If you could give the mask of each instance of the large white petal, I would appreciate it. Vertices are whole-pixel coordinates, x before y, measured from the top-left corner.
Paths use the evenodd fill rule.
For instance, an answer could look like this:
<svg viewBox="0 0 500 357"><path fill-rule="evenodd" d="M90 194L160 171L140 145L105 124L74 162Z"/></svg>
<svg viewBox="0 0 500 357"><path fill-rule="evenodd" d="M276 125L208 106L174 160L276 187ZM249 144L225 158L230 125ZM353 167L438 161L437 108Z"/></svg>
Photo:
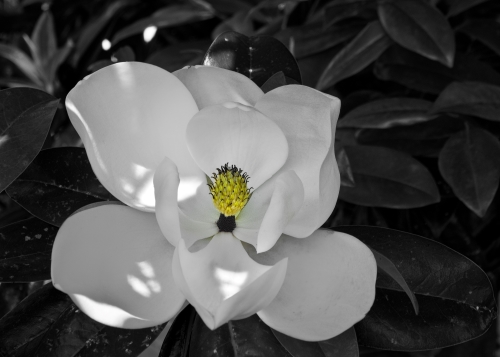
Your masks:
<svg viewBox="0 0 500 357"><path fill-rule="evenodd" d="M193 117L187 127L186 135L188 148L197 164L208 176L212 176L216 169L227 163L235 165L250 175L249 184L255 189L277 172L286 161L288 154L288 145L284 134L276 124L254 108L231 102L221 105L217 105L204 108Z"/></svg>
<svg viewBox="0 0 500 357"><path fill-rule="evenodd" d="M300 238L306 237L323 224L331 213L337 200L340 183L336 161L333 154L335 129L340 107L340 102L337 98L327 95L308 87L296 85L290 85L277 88L265 94L257 103L255 107L278 125L286 136L289 147L288 159L280 171L294 170L304 184L305 198L301 209L285 229L285 233Z"/></svg>
<svg viewBox="0 0 500 357"><path fill-rule="evenodd" d="M200 110L205 107L217 104L222 104L226 102L236 102L251 106L253 106L264 94L260 88L251 80L247 77L239 73L221 68L209 66L190 66L172 73L179 78L189 90L193 96Z"/></svg>
<svg viewBox="0 0 500 357"><path fill-rule="evenodd" d="M66 105L70 119L83 141L93 169L102 184L117 198L131 207L147 211L154 210L155 202L153 184L154 171L166 155L177 164L182 179L200 175L200 171L192 159L185 144L185 131L188 122L198 109L192 96L182 83L175 76L160 68L149 64L134 62L122 62L104 68L88 76L70 91L66 99Z"/></svg>
<svg viewBox="0 0 500 357"><path fill-rule="evenodd" d="M125 328L141 328L154 326L169 320L182 308L185 298L175 284L171 269L174 247L168 243L157 224L154 214L143 212L122 205L102 205L97 207L83 210L68 218L59 230L53 247L51 273L54 286L68 295L82 311L95 320L109 326Z"/></svg>
<svg viewBox="0 0 500 357"><path fill-rule="evenodd" d="M267 266L258 264L249 257L242 246L240 241L229 233L221 232L213 237L209 244L200 251L193 253L189 252L183 241L179 242L174 255L173 270L175 281L188 300L196 309L208 327L214 329L232 319L239 319L247 317L267 306L275 297L282 285L286 273L287 259L282 259L273 266Z"/></svg>
<svg viewBox="0 0 500 357"><path fill-rule="evenodd" d="M254 249L249 245L245 246L251 257L261 264L272 264L286 257L289 258L287 273L282 288L272 303L257 313L268 326L292 337L309 341L316 341L328 339L338 335L363 318L370 309L374 301L377 266L371 250L357 239L347 234L325 230L318 230L306 239L298 239L283 235L272 249L264 253L256 254Z"/></svg>

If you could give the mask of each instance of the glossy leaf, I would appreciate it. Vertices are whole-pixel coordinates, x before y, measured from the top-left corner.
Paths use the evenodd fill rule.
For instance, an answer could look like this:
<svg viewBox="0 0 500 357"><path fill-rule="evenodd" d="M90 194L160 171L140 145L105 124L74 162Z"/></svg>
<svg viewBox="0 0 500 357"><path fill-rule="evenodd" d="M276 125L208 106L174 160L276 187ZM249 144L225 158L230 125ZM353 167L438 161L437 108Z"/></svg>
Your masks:
<svg viewBox="0 0 500 357"><path fill-rule="evenodd" d="M488 1L486 0L446 0L446 1L449 5L447 16L454 16L475 6L482 3Z"/></svg>
<svg viewBox="0 0 500 357"><path fill-rule="evenodd" d="M496 21L491 19L487 19L475 20L473 19L468 21L457 29L459 31L466 34L473 39L475 39L481 42L499 55L500 55L500 24Z"/></svg>
<svg viewBox="0 0 500 357"><path fill-rule="evenodd" d="M100 183L93 172L84 149L67 147L43 150L28 168L7 190L8 195L24 208L37 217L51 224L59 226L72 214L80 208L95 202L116 200Z"/></svg>
<svg viewBox="0 0 500 357"><path fill-rule="evenodd" d="M350 163L355 183L354 187L341 186L339 197L345 201L360 205L402 209L420 207L440 201L440 196L435 182L429 171L421 163L405 153L381 147L357 146L344 146Z"/></svg>
<svg viewBox="0 0 500 357"><path fill-rule="evenodd" d="M455 56L454 67L450 69L438 62L427 59L415 53L396 46L387 51L377 60L374 73L379 79L393 81L401 84L409 88L428 93L439 94L447 85L456 80L463 81L480 81L493 84L500 85L500 74L487 64L476 59L474 56L462 54L457 52Z"/></svg>
<svg viewBox="0 0 500 357"><path fill-rule="evenodd" d="M379 21L375 21L370 23L348 44L331 60L322 73L316 86L317 89L322 90L326 89L343 79L351 76L357 73L366 67L375 60L390 46L392 42L386 35Z"/></svg>
<svg viewBox="0 0 500 357"><path fill-rule="evenodd" d="M465 130L458 133L451 137L441 151L439 158L439 168L443 177L452 188L456 196L470 209L480 217L484 216L494 197L498 189L500 178L500 144L497 138L487 131L467 124Z"/></svg>
<svg viewBox="0 0 500 357"><path fill-rule="evenodd" d="M420 307L420 315L415 315L412 305L402 288L385 273L379 272L377 279L377 291L374 305L366 317L355 326L359 344L375 348L405 351L441 348L470 340L483 334L493 324L497 311L493 289L487 276L475 263L449 248L432 240L408 233L384 228L364 226L340 226L333 229L355 236L370 247L382 253L394 263L418 299Z"/></svg>
<svg viewBox="0 0 500 357"><path fill-rule="evenodd" d="M137 21L125 27L117 32L112 39L112 43L116 44L120 41L134 35L142 33L147 27L154 26L158 28L163 28L177 26L198 21L209 19L213 17L213 13L204 7L195 5L188 3L167 6L158 10L148 17Z"/></svg>
<svg viewBox="0 0 500 357"><path fill-rule="evenodd" d="M275 330L272 330L275 336L287 351L294 357L335 357L339 356L346 357L358 357L359 355L358 345L355 331L353 326L341 334L331 339L317 342L309 342L296 339L281 333Z"/></svg>
<svg viewBox="0 0 500 357"><path fill-rule="evenodd" d="M496 121L500 121L500 86L496 86L479 82L455 82L447 86L437 99L432 107L431 111L435 113L440 112L444 112L476 116L485 119Z"/></svg>
<svg viewBox="0 0 500 357"><path fill-rule="evenodd" d="M400 45L406 48L432 60L438 61L451 68L453 66L455 50L455 44L454 33L449 23L439 10L424 1L406 0L386 0L388 1L379 2L378 9L379 18L384 28L392 39Z"/></svg>
<svg viewBox="0 0 500 357"><path fill-rule="evenodd" d="M0 228L0 282L26 282L44 280L50 279L51 252L53 243L58 229L53 226L34 217L15 223Z"/></svg>
<svg viewBox="0 0 500 357"><path fill-rule="evenodd" d="M56 111L59 100L42 91L28 88L14 88L0 91L0 193L25 170L41 149L47 135L53 117Z"/></svg>
<svg viewBox="0 0 500 357"><path fill-rule="evenodd" d="M382 129L402 125L411 125L433 119L433 116L427 114L432 105L429 101L419 99L400 97L402 98L387 98L367 103L356 108L345 115L338 123L339 128L347 127L362 128L377 128Z"/></svg>
<svg viewBox="0 0 500 357"><path fill-rule="evenodd" d="M205 52L207 51L211 43L211 41L202 40L204 41L187 42L183 42L166 47L154 53L147 58L146 62L162 68L170 72L173 72L189 65L197 65L202 63Z"/></svg>
<svg viewBox="0 0 500 357"><path fill-rule="evenodd" d="M13 310L0 320L0 355L15 357L32 356L49 356L60 357L71 356L75 357L100 356L136 356L150 345L153 340L160 334L165 325L144 329L130 330L114 328L103 325L89 318L76 307L68 296L56 289L49 283L26 298Z"/></svg>
<svg viewBox="0 0 500 357"><path fill-rule="evenodd" d="M194 322L197 315L196 310L190 305L188 305L178 314L168 332L163 342L160 353L158 357L187 357L191 338L191 334Z"/></svg>
<svg viewBox="0 0 500 357"><path fill-rule="evenodd" d="M272 330L260 320L257 315L253 315L245 319L235 321L231 321L225 324L213 331L209 330L199 316L196 317L192 332L189 357L205 357L209 356L226 357L236 357L250 355L257 357L264 357L268 356L279 357L291 357L274 336Z"/></svg>
<svg viewBox="0 0 500 357"><path fill-rule="evenodd" d="M205 55L204 60L204 65L217 67L235 71L244 75L253 80L258 86L262 86L270 77L276 73L282 71L288 77L302 84L302 82L299 68L295 59L285 46L278 40L272 37L266 36L247 36L234 32L226 32L217 37L212 44Z"/></svg>
<svg viewBox="0 0 500 357"><path fill-rule="evenodd" d="M397 126L386 129L363 129L357 133L357 142L364 145L381 146L386 147L406 152L412 155L437 157L441 149L449 137L455 133L463 129L463 123L455 118L447 117L439 117L433 120L412 125L411 130L404 126Z"/></svg>

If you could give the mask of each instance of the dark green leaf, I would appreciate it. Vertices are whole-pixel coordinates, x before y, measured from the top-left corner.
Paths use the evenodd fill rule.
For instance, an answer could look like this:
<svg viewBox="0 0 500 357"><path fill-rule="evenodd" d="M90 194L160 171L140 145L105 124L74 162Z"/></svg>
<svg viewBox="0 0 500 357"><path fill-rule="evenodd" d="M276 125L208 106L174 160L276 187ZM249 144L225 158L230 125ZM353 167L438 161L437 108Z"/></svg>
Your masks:
<svg viewBox="0 0 500 357"><path fill-rule="evenodd" d="M477 82L455 82L447 86L437 99L430 112L444 112L468 115L476 116L485 119L496 121L500 121L500 86Z"/></svg>
<svg viewBox="0 0 500 357"><path fill-rule="evenodd" d="M421 163L405 153L381 147L357 146L344 146L350 162L355 183L354 187L341 186L339 197L343 200L360 205L402 209L420 207L440 201L440 196L436 184L431 174Z"/></svg>
<svg viewBox="0 0 500 357"><path fill-rule="evenodd" d="M462 121L449 117L439 117L430 121L419 123L412 126L410 131L406 126L398 126L385 129L364 129L358 132L357 136L357 140L360 144L386 147L406 152L412 155L437 157L441 149L449 137L463 128Z"/></svg>
<svg viewBox="0 0 500 357"><path fill-rule="evenodd" d="M384 271L387 274L396 281L409 297L412 303L416 315L418 315L419 311L419 307L418 302L413 292L411 291L403 277L393 262L389 260L389 259L379 252L372 248L371 250L375 258L377 263L377 267Z"/></svg>
<svg viewBox="0 0 500 357"><path fill-rule="evenodd" d="M449 5L447 16L454 16L468 9L486 1L488 0L446 0L446 1Z"/></svg>
<svg viewBox="0 0 500 357"><path fill-rule="evenodd" d="M409 88L428 93L438 94L450 83L456 80L465 81L480 81L493 84L500 85L500 74L487 64L478 60L471 55L456 53L454 65L451 69L437 62L425 58L413 52L404 49L398 46L394 46L383 54L377 61L375 67L375 75L380 79L393 81L401 84Z"/></svg>
<svg viewBox="0 0 500 357"><path fill-rule="evenodd" d="M53 226L34 217L15 223L0 228L0 282L26 282L50 279L50 271L52 247L58 228Z"/></svg>
<svg viewBox="0 0 500 357"><path fill-rule="evenodd" d="M460 26L457 30L466 34L472 38L480 41L494 51L500 56L500 25L497 21L490 19L486 19L476 20L472 19L467 21L464 25Z"/></svg>
<svg viewBox="0 0 500 357"><path fill-rule="evenodd" d="M137 21L127 26L116 33L112 39L112 43L116 44L120 41L129 37L143 32L148 27L153 26L160 28L171 27L204 20L212 18L214 14L206 8L195 3L185 3L167 6L158 10L148 17Z"/></svg>
<svg viewBox="0 0 500 357"><path fill-rule="evenodd" d="M302 83L299 67L293 56L283 44L278 40L272 37L266 36L247 36L234 32L226 32L216 38L206 53L204 60L205 65L217 67L235 71L244 75L253 80L258 86L262 86L270 77L276 73L282 71L288 77L300 83Z"/></svg>
<svg viewBox="0 0 500 357"><path fill-rule="evenodd" d="M500 179L500 144L497 138L487 131L470 125L466 124L466 129L456 134L449 139L439 155L439 168L443 177L452 188L454 193L465 205L479 216L483 218L497 191Z"/></svg>
<svg viewBox="0 0 500 357"><path fill-rule="evenodd" d="M335 145L335 153L338 166L340 174L341 181L341 185L350 187L354 187L355 185L354 177L352 171L348 156L343 146L339 145Z"/></svg>
<svg viewBox="0 0 500 357"><path fill-rule="evenodd" d="M406 48L432 60L438 61L451 68L454 62L455 46L454 32L445 17L435 8L425 1L405 0L388 0L379 3L378 8L378 12L381 23L391 38L400 45Z"/></svg>
<svg viewBox="0 0 500 357"><path fill-rule="evenodd" d="M346 114L338 123L338 127L373 128L379 128L379 129L402 125L411 125L433 119L433 116L427 114L432 105L431 102L419 99L409 98L401 97L403 98L390 98L382 99L365 104L358 107Z"/></svg>
<svg viewBox="0 0 500 357"><path fill-rule="evenodd" d="M275 330L272 330L275 336L287 351L294 357L335 357L339 356L344 357L358 357L359 353L356 335L354 328L352 327L341 334L331 339L317 342L309 342L296 339L281 333Z"/></svg>
<svg viewBox="0 0 500 357"><path fill-rule="evenodd" d="M114 62L120 62L135 61L135 56L134 52L132 48L128 46L122 46L124 47L120 47L117 51L113 53L112 57Z"/></svg>
<svg viewBox="0 0 500 357"><path fill-rule="evenodd" d="M327 26L331 25L347 18L356 17L360 17L364 19L372 20L377 17L376 8L377 2L372 0L344 0L338 1L330 1L325 7L323 15L324 21Z"/></svg>
<svg viewBox="0 0 500 357"><path fill-rule="evenodd" d="M202 63L204 55L208 49L212 41L204 41L188 42L183 42L166 47L161 50L154 53L147 58L146 62L162 68L170 72L173 72L182 68L188 65L197 65Z"/></svg>
<svg viewBox="0 0 500 357"><path fill-rule="evenodd" d="M278 39L291 50L296 59L303 58L326 50L344 42L350 39L360 32L363 27L358 24L352 24L325 28L322 23L319 24L309 24L297 27L290 27L283 30L273 36Z"/></svg>
<svg viewBox="0 0 500 357"><path fill-rule="evenodd" d="M115 63L110 60L106 59L104 60L100 60L93 63L89 66L88 65L87 71L91 73L95 72L103 68L113 64L113 63Z"/></svg>
<svg viewBox="0 0 500 357"><path fill-rule="evenodd" d="M322 90L326 89L343 79L351 76L357 73L366 67L375 60L389 47L392 42L385 33L379 21L374 21L369 24L348 44L331 60L321 75L316 86L317 89Z"/></svg>
<svg viewBox="0 0 500 357"><path fill-rule="evenodd" d="M245 319L230 322L225 324L213 331L209 330L199 316L196 317L192 333L189 357L205 357L209 356L226 357L252 356L259 357L291 357L274 336L272 330L259 319L257 315L254 315Z"/></svg>
<svg viewBox="0 0 500 357"><path fill-rule="evenodd" d="M282 71L280 71L271 76L262 86L261 88L264 93L266 93L276 88L283 86L287 84L285 75L284 75Z"/></svg>
<svg viewBox="0 0 500 357"><path fill-rule="evenodd" d="M160 334L165 325L135 330L128 330L108 327L93 320L80 311L67 295L57 290L49 283L26 298L13 310L0 320L0 356L23 357L27 356L82 357L100 356L105 357L136 356L150 345L153 340Z"/></svg>
<svg viewBox="0 0 500 357"><path fill-rule="evenodd" d="M420 307L420 315L415 315L412 305L402 288L385 273L379 272L377 279L377 291L374 305L364 319L355 325L358 341L362 345L382 349L410 351L441 348L470 340L483 334L493 323L497 313L493 289L487 276L475 263L445 246L432 240L415 235L385 228L362 226L341 226L333 229L355 236L370 247L382 253L394 263L418 299Z"/></svg>
<svg viewBox="0 0 500 357"><path fill-rule="evenodd" d="M9 196L35 216L51 224L59 226L72 214L80 208L95 202L116 200L100 183L93 172L84 149L67 147L43 150L24 173L7 189Z"/></svg>
<svg viewBox="0 0 500 357"><path fill-rule="evenodd" d="M17 48L17 47L1 43L0 44L0 56L5 58L9 60L15 64L33 83L41 87L43 86L41 75L35 65L31 58L27 56L24 52Z"/></svg>
<svg viewBox="0 0 500 357"><path fill-rule="evenodd" d="M194 322L197 315L196 311L190 304L183 309L175 319L166 336L163 342L160 353L158 357L187 357L191 336L191 334Z"/></svg>
<svg viewBox="0 0 500 357"><path fill-rule="evenodd" d="M45 68L49 63L47 62L51 61L57 50L57 40L55 32L54 21L53 17L50 11L44 11L38 20L33 31L31 38L33 42L34 46L33 54L35 61L40 68Z"/></svg>
<svg viewBox="0 0 500 357"><path fill-rule="evenodd" d="M14 88L0 91L0 193L25 170L41 149L47 135L53 117L56 111L59 100L42 91L28 88Z"/></svg>

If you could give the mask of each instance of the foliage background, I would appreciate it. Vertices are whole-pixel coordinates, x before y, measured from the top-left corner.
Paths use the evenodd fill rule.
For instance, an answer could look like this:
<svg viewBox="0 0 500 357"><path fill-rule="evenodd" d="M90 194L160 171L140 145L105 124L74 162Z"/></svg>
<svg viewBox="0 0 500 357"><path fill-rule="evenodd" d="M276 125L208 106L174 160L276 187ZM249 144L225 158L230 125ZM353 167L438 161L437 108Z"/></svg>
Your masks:
<svg viewBox="0 0 500 357"><path fill-rule="evenodd" d="M305 84L341 98L342 108L337 132L336 152L342 176L340 200L325 226L368 225L392 228L421 235L445 244L473 260L486 272L497 293L500 270L499 204L500 151L500 3L496 0L326 0L319 1L241 0L142 1L133 0L2 0L0 7L0 89L24 86L40 89L60 99L84 76L114 62L135 60L151 63L170 71L201 63L212 41L224 31L235 31L250 36L267 35L279 39L296 58ZM408 353L362 350L363 354L377 356L493 356L498 348L495 328L482 337L466 344L441 350ZM23 199L15 180L22 171L11 179L0 195L0 228L38 214ZM82 145L69 122L61 99L43 149ZM1 283L0 316L43 284L37 283ZM57 226L55 218L58 208L52 206L52 216L44 219Z"/></svg>

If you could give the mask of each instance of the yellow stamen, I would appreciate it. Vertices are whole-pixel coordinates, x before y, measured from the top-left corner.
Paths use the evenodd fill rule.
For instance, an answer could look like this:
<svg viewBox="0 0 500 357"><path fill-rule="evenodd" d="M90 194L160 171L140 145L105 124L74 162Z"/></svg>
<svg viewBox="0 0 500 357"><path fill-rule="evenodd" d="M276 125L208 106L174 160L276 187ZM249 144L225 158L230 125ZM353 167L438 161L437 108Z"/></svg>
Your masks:
<svg viewBox="0 0 500 357"><path fill-rule="evenodd" d="M227 163L219 169L217 168L218 173L213 173L212 177L213 181L209 180L210 195L212 196L214 205L224 216L236 216L244 207L248 201L251 195L250 190L253 188L247 188L248 180L249 178L247 174L233 165L230 168Z"/></svg>

